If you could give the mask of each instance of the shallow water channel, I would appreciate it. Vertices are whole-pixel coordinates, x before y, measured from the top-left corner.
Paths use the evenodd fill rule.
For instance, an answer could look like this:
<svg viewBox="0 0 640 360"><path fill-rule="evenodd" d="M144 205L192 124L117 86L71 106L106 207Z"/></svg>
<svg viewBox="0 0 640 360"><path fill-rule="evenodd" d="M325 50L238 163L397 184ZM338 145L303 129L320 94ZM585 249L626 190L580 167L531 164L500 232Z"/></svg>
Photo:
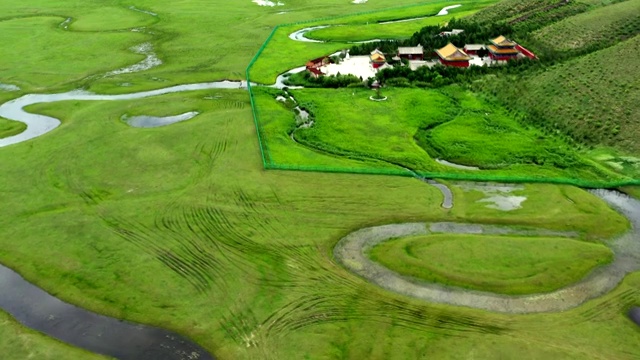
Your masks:
<svg viewBox="0 0 640 360"><path fill-rule="evenodd" d="M56 94L29 94L7 102L0 105L0 117L25 123L28 128L23 132L14 136L0 139L0 147L15 144L38 137L47 133L58 127L61 123L58 119L48 116L30 113L24 110L24 107L40 103L51 103L61 101L77 100L86 101L110 101L139 99L166 94L189 91L212 89L246 89L248 83L235 81L220 81L214 82L180 85L161 89L128 94L112 95L101 95L83 91L73 91Z"/></svg>
<svg viewBox="0 0 640 360"><path fill-rule="evenodd" d="M143 360L173 359L178 360L204 360L213 358L208 352L196 344L175 333L162 329L128 322L97 314L64 302L32 284L11 269L0 265L0 307L24 325L75 346L120 359Z"/></svg>
<svg viewBox="0 0 640 360"><path fill-rule="evenodd" d="M123 121L133 127L140 128L151 128L165 126L184 121L189 120L193 118L200 113L194 111L172 116L163 117L149 116L143 116L123 117Z"/></svg>
<svg viewBox="0 0 640 360"><path fill-rule="evenodd" d="M350 233L337 244L334 250L334 258L350 271L378 286L394 292L426 301L506 313L531 313L564 311L578 306L589 300L604 295L615 288L627 274L640 270L640 201L612 190L595 190L591 192L628 218L633 228L625 234L611 241L609 245L614 254L614 259L610 264L595 269L580 281L558 290L547 293L517 296L512 296L447 286L403 276L369 259L366 252L377 244L395 238L438 233L471 234L508 234L530 236L557 236L574 237L578 234L555 232L543 229L523 230L506 226L459 223L410 223L385 225L362 229ZM640 310L632 309L629 314L632 320L640 324Z"/></svg>
<svg viewBox="0 0 640 360"><path fill-rule="evenodd" d="M163 329L128 322L97 314L62 301L27 281L11 269L0 265L0 308L7 312L24 325L75 346L120 359L154 360L159 359L214 359L211 355L198 345L179 335ZM632 222L634 230L614 242L613 249L617 259L604 270L595 271L581 282L561 291L574 291L566 299L560 298L538 297L540 303L545 298L552 303L535 305L524 299L509 299L493 294L481 293L421 284L402 284L400 291L392 286L396 279L386 282L385 277L389 275L384 269L371 269L367 259L357 256L370 235L379 242L384 241L383 237L390 234L400 236L426 231L425 224L398 224L391 226L363 229L349 235L343 239L335 251L336 256L346 267L380 286L403 294L433 301L505 312L522 312L553 311L571 307L609 291L629 272L640 269L640 202L630 200L608 191L596 191L597 195L626 215ZM60 125L60 120L48 116L28 113L23 108L34 104L73 100L90 101L110 101L139 99L171 93L210 89L247 89L247 82L219 81L204 83L180 85L156 90L117 95L102 95L81 91L73 91L57 94L28 94L0 105L0 117L25 123L28 127L24 132L0 140L0 147L20 143L48 133ZM191 112L170 117L134 117L125 119L130 125L138 127L152 127L166 125L195 117L197 113ZM442 208L451 208L453 204L453 195L448 187L433 180L423 178L408 169L423 181L438 188L443 194ZM288 36L294 41L321 42L304 37L307 32L327 27L319 26L298 30ZM279 76L272 87L283 88L286 76L305 70L303 65ZM640 326L640 308L632 308L628 316ZM345 242L355 236L360 242L358 246L346 246ZM12 85L0 84L0 90L9 91L20 90ZM360 272L353 269L361 261L364 265ZM131 7L132 10L144 12L156 17L154 13ZM442 232L449 227L442 225L437 231ZM460 5L454 5L443 9L453 8ZM412 285L417 292L412 294ZM524 307L519 306L519 302L524 302Z"/></svg>

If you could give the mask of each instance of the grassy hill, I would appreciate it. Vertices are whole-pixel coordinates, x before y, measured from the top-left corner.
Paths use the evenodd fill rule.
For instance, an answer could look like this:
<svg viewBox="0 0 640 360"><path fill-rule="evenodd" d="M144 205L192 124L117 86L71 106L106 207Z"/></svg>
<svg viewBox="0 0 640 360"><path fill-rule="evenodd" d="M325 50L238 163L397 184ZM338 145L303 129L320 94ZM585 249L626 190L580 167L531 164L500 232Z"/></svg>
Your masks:
<svg viewBox="0 0 640 360"><path fill-rule="evenodd" d="M486 81L487 86L492 87L495 94L504 102L515 108L529 112L531 121L566 132L579 141L594 145L601 144L640 155L640 144L637 140L640 135L640 126L636 120L640 115L640 111L637 105L640 100L640 69L635 61L640 55L640 35L611 47L552 67L546 70L517 80L503 76L502 81Z"/></svg>
<svg viewBox="0 0 640 360"><path fill-rule="evenodd" d="M627 39L640 33L640 17L638 13L640 9L640 0L629 0L599 8L567 18L537 31L532 36L533 42L538 48L542 47L550 51L565 52L569 51L576 52L594 50L610 46L621 40Z"/></svg>
<svg viewBox="0 0 640 360"><path fill-rule="evenodd" d="M471 20L480 23L506 22L522 30L527 30L536 29L561 19L586 11L590 6L581 2L567 2L560 0L535 0L531 1L517 0L502 1L495 5L484 9L472 16Z"/></svg>

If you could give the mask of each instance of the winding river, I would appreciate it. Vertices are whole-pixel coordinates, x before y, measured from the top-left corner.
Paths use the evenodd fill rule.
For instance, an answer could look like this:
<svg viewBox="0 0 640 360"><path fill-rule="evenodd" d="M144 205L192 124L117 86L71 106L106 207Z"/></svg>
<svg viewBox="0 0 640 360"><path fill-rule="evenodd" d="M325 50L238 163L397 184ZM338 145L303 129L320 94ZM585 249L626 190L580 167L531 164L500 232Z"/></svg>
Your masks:
<svg viewBox="0 0 640 360"><path fill-rule="evenodd" d="M10 120L18 121L26 124L27 128L24 132L7 138L0 139L0 147L11 145L26 141L43 135L51 131L60 125L60 120L48 116L30 113L24 110L24 107L40 103L50 103L62 101L76 100L85 101L113 101L139 99L166 94L189 91L212 89L246 89L247 83L243 81L220 81L214 82L180 85L154 90L135 93L115 95L101 95L83 91L73 91L56 94L29 94L7 102L0 105L0 116Z"/></svg>
<svg viewBox="0 0 640 360"><path fill-rule="evenodd" d="M570 237L576 234L554 232L543 229L524 231L505 226L458 223L407 223L378 226L358 230L341 239L334 249L334 258L350 271L387 290L426 301L506 313L530 313L563 311L580 305L589 300L606 294L618 285L627 274L640 270L640 201L615 191L600 189L592 192L631 221L632 228L629 232L613 240L609 245L614 254L614 260L608 265L597 268L580 281L561 289L547 293L519 296L510 296L472 290L426 282L403 276L369 259L366 254L369 249L380 243L394 238L439 233L462 234L507 234L533 236L561 236ZM636 311L634 316L640 317Z"/></svg>
<svg viewBox="0 0 640 360"><path fill-rule="evenodd" d="M596 189L595 194L627 217L633 225L633 229L613 242L611 246L615 256L612 264L595 270L580 282L551 293L513 297L419 282L401 276L368 259L365 255L366 250L378 243L394 237L433 233L455 233L520 234L521 232L507 227L450 223L411 223L380 226L358 230L341 239L334 251L335 258L350 271L387 290L428 301L509 313L522 313L560 311L577 306L588 300L607 293L617 285L626 274L640 269L640 202L612 191ZM24 325L70 344L98 353L121 359L151 360L160 359L194 360L199 359L214 359L202 347L171 331L124 321L97 314L62 301L27 281L11 269L0 265L0 307ZM74 100L87 101L111 101L139 99L171 93L211 89L247 89L247 83L243 81L218 81L168 87L163 89L116 95L103 95L82 91L73 91L56 94L28 94L0 105L0 117L25 123L28 127L24 132L0 140L0 147L17 144L44 135L60 125L60 119L27 112L23 108L35 104ZM133 119L131 125L158 126L189 119L198 113L185 113L174 117ZM453 194L448 187L433 180L421 178L416 173L417 178L438 188L443 194L442 208L453 208ZM320 42L304 37L307 32L328 26L318 26L299 30L289 35L293 41ZM280 75L271 87L283 88L286 75L302 71L306 68L300 67ZM155 64L159 62L150 48L139 50L148 57L145 61ZM629 316L640 325L640 309L632 308ZM573 234L558 234L541 229L532 235L549 235L570 236ZM133 68L133 72L146 69L146 65ZM134 11L140 11L156 16L156 14L131 7Z"/></svg>
<svg viewBox="0 0 640 360"><path fill-rule="evenodd" d="M205 360L213 358L208 352L196 344L177 334L163 329L132 323L97 314L62 301L27 281L11 269L0 265L0 307L24 325L70 344L101 354L121 359L142 360L172 359L179 360Z"/></svg>

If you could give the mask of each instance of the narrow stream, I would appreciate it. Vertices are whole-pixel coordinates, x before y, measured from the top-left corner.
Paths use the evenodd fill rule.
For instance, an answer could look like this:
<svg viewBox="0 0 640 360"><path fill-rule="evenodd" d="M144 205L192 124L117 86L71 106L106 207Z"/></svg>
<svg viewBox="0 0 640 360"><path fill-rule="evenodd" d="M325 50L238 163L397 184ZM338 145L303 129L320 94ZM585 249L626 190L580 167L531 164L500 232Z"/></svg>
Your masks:
<svg viewBox="0 0 640 360"><path fill-rule="evenodd" d="M41 103L51 103L61 101L77 100L86 101L113 101L139 99L166 94L189 91L212 89L246 89L247 83L243 81L220 81L215 82L181 85L160 89L129 94L111 95L99 95L84 91L73 91L56 94L29 94L7 102L0 105L0 117L25 123L28 128L23 132L13 136L0 139L0 147L2 147L26 141L43 135L51 131L60 125L60 120L52 117L26 112L23 108L31 105Z"/></svg>
<svg viewBox="0 0 640 360"><path fill-rule="evenodd" d="M98 353L121 359L143 360L172 359L184 360L213 359L203 348L179 335L164 329L132 323L97 314L62 301L27 281L11 269L0 265L0 307L26 326L73 345ZM122 95L101 95L83 91L73 91L57 94L28 94L0 105L0 117L25 123L28 127L24 132L0 140L0 147L20 143L48 133L61 124L57 118L25 112L24 107L34 104L73 100L90 101L111 101L139 99L171 93L211 89L247 89L247 83L243 81L219 81L175 86L167 88ZM590 298L609 292L629 272L640 268L640 247L638 239L638 229L640 225L640 205L627 199L620 200L614 193L602 190L595 193L628 216L634 225L634 230L615 242L613 249L617 259L609 266L616 271L590 275L602 279L597 288L584 289ZM461 295L449 289L442 290L436 299L426 296L427 300L508 312L513 307L497 304L487 307L483 301L467 303L455 301L457 295L468 299L469 291L463 291ZM192 112L170 117L149 117L142 119L128 118L141 126L150 125L157 126L183 120L197 115ZM453 194L448 187L433 180L423 178L410 169L405 169L422 181L438 188L444 195L442 208L453 207ZM299 30L288 36L294 41L322 42L306 38L305 33L329 26L317 26ZM142 62L133 66L145 67L159 63L151 47L139 50L148 57ZM286 75L306 70L303 66L280 75L271 87L283 88ZM632 308L628 316L640 326L640 308ZM0 84L0 90L10 91L19 89L11 85ZM131 10L145 13L152 16L157 14L130 6ZM71 18L60 25L67 28ZM130 67L115 71L129 72ZM441 12L458 6L444 7ZM536 311L540 308L528 309L523 312ZM419 19L421 18L394 21L399 22ZM423 294L414 297L426 299ZM383 284L378 285L396 291ZM419 226L411 231L423 229Z"/></svg>
<svg viewBox="0 0 640 360"><path fill-rule="evenodd" d="M317 26L309 27L297 30L289 35L289 38L295 41L305 42L320 43L324 43L328 41L318 40L305 37L310 32L335 26L345 26L343 25L319 25ZM422 16L404 19L387 21L377 23L378 25L382 25L415 21L431 17L438 16L449 15L447 10L457 8L463 5L458 4L456 5L448 6L443 8L435 15ZM360 41L356 41L346 42L352 44L367 43L371 42L382 41L381 39L372 39L370 40Z"/></svg>
<svg viewBox="0 0 640 360"><path fill-rule="evenodd" d="M594 190L593 193L630 220L633 228L625 234L613 240L609 246L614 254L614 259L610 264L595 269L584 278L578 282L549 293L513 296L466 289L423 281L403 276L369 259L366 254L367 250L379 243L394 238L438 233L473 234L510 234L528 236L559 236L572 237L577 234L555 232L543 229L533 230L523 230L509 226L505 226L459 223L404 223L379 226L357 230L340 240L334 250L334 258L350 271L376 285L396 293L431 302L481 309L495 312L524 314L531 313L564 311L578 306L589 300L602 296L614 289L624 278L627 274L640 270L640 201L612 190ZM640 326L640 308L632 308L628 316Z"/></svg>
<svg viewBox="0 0 640 360"><path fill-rule="evenodd" d="M160 359L191 360L205 360L213 358L208 352L196 344L177 334L163 329L132 323L97 314L64 302L32 284L11 269L0 265L0 307L25 326L39 331L67 343L90 351L124 360L156 360Z"/></svg>

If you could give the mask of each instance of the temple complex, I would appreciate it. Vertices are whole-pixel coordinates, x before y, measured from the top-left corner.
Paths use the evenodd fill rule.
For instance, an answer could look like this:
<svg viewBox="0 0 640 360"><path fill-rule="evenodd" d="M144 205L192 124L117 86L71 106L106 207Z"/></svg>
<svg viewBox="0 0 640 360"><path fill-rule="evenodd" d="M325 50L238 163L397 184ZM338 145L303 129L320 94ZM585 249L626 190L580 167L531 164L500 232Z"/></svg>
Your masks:
<svg viewBox="0 0 640 360"><path fill-rule="evenodd" d="M439 56L441 64L447 66L464 67L468 67L471 57L466 53L462 50L458 48L451 43L448 43L446 46L440 49L436 50L436 54Z"/></svg>

